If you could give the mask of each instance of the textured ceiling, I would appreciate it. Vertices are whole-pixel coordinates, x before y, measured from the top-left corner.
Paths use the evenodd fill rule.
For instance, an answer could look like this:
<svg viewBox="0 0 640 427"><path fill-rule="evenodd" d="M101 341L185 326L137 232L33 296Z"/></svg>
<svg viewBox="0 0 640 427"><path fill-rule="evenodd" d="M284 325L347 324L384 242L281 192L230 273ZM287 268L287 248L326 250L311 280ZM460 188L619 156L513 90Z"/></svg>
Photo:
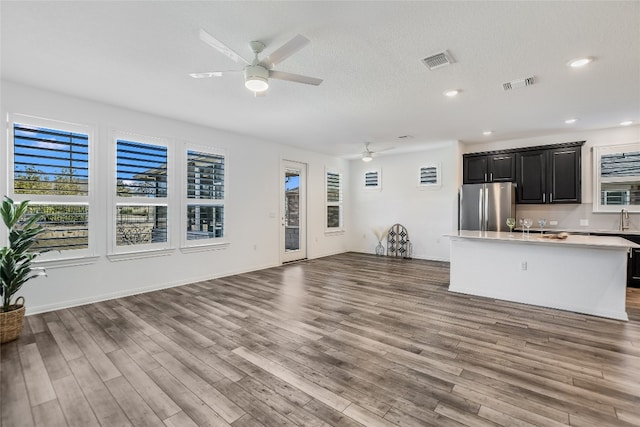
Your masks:
<svg viewBox="0 0 640 427"><path fill-rule="evenodd" d="M335 155L357 154L368 140L373 150L394 147L398 150L457 139L469 143L613 127L623 120L640 120L640 2L418 2L326 2L206 2L172 1L118 2L113 1L55 2L1 1L0 5L2 78L47 89ZM308 46L275 67L280 70L322 78L324 82L317 87L272 80L267 97L254 98L244 87L241 73L208 79L191 79L188 73L242 68L198 39L198 30L202 28L250 60L249 40L263 40L266 55L300 32L312 41ZM447 48L457 63L430 72L419 60ZM537 84L505 93L501 83L535 74ZM568 59L588 55L597 59L585 68L577 70L566 67ZM460 95L452 100L443 96L444 89L461 89ZM564 119L578 117L576 124L566 126ZM481 133L488 128L495 132L488 138ZM398 139L403 134L413 138Z"/></svg>

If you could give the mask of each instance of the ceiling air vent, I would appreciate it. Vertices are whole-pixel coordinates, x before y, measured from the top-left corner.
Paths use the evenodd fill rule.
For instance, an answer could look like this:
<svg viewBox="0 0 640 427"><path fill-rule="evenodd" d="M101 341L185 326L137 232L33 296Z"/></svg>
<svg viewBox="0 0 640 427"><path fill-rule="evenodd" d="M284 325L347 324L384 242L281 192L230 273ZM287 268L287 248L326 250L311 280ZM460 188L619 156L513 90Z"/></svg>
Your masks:
<svg viewBox="0 0 640 427"><path fill-rule="evenodd" d="M447 50L443 51L435 54L422 59L422 61L426 67L430 70L432 70L443 67L455 62L455 61L451 55Z"/></svg>
<svg viewBox="0 0 640 427"><path fill-rule="evenodd" d="M503 89L506 91L533 85L535 82L535 78L536 77L532 76L526 78L514 80L509 82L503 83Z"/></svg>

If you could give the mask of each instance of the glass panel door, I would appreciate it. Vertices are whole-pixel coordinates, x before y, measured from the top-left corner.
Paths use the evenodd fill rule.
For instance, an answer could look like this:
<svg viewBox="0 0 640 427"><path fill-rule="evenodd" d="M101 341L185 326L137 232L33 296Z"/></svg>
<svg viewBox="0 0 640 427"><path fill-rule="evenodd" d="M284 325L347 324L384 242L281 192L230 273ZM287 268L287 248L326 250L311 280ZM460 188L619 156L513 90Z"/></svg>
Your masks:
<svg viewBox="0 0 640 427"><path fill-rule="evenodd" d="M281 173L282 193L281 213L282 225L281 247L283 248L282 255L282 262L288 262L306 258L306 231L305 227L306 219L306 165L294 162L283 161L282 174Z"/></svg>

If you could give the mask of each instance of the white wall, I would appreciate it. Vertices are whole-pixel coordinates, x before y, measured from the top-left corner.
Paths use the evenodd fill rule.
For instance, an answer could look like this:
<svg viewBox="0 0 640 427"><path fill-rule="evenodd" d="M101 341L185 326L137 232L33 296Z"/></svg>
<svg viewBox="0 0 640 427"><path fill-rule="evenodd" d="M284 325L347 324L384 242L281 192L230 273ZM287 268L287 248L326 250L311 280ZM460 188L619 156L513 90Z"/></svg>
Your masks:
<svg viewBox="0 0 640 427"><path fill-rule="evenodd" d="M280 231L280 163L283 158L308 164L307 197L308 258L314 258L345 251L347 246L345 234L325 234L324 175L327 166L344 172L345 181L349 180L348 161L303 150L170 119L151 115L3 81L0 97L2 116L15 113L93 126L97 140L96 203L91 208L90 221L97 225L96 261L85 265L48 268L48 277L37 279L27 284L20 293L26 297L29 314L133 293L279 265L280 261L279 235ZM184 141L226 150L228 166L227 197L225 209L225 231L230 245L225 249L185 254L178 248L182 231L181 227L173 227L169 236L175 249L170 255L122 261L110 261L106 256L110 243L108 233L111 207L109 190L115 161L109 157L110 135L113 130L126 131L147 136L167 138L178 146ZM5 121L2 134L3 161L7 152L7 125ZM3 194L7 194L7 172L2 174L0 182ZM178 210L181 199L170 196L170 209ZM0 236L4 241L6 234L2 229ZM345 187L345 197L349 197L349 189ZM6 172L6 160L2 167Z"/></svg>
<svg viewBox="0 0 640 427"><path fill-rule="evenodd" d="M517 205L516 213L518 217L530 216L535 220L541 218L558 221L558 229L580 230L595 229L616 229L619 224L619 215L608 213L593 213L593 167L592 148L596 146L618 145L640 142L640 125L624 127L617 127L603 130L587 131L510 140L481 144L465 144L462 149L464 153L488 151L494 150L554 144L577 141L587 141L582 149L582 204L542 205ZM640 230L640 214L631 214L631 229ZM588 226L581 226L579 221L585 219L589 222Z"/></svg>
<svg viewBox="0 0 640 427"><path fill-rule="evenodd" d="M378 242L374 230L389 227L398 222L407 228L413 247L413 258L449 261L449 241L441 236L457 229L457 194L460 181L459 159L461 155L458 141L436 144L433 149L413 153L376 156L370 163L365 163L358 159L350 161L350 209L349 216L351 225L348 230L350 250L374 254ZM442 185L438 187L418 187L420 166L439 165ZM380 190L364 189L364 171L380 168L382 185ZM386 246L386 239L382 244Z"/></svg>

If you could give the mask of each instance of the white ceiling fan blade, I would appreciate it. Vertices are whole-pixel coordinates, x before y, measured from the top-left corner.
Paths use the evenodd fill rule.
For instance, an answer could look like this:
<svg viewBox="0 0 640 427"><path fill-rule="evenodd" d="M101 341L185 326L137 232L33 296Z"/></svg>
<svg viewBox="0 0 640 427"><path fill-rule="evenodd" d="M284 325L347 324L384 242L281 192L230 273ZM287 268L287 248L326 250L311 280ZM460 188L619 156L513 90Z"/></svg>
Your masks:
<svg viewBox="0 0 640 427"><path fill-rule="evenodd" d="M388 147L383 149L377 150L376 149L375 153L381 153L383 152L392 150L396 148L397 147Z"/></svg>
<svg viewBox="0 0 640 427"><path fill-rule="evenodd" d="M203 78L220 77L224 74L235 73L242 72L242 70L227 70L225 71L213 71L209 72L191 73L189 75L190 77L198 79Z"/></svg>
<svg viewBox="0 0 640 427"><path fill-rule="evenodd" d="M269 72L269 78L289 81L318 86L324 81L322 79L306 76L286 72L271 70Z"/></svg>
<svg viewBox="0 0 640 427"><path fill-rule="evenodd" d="M301 49L305 46L310 42L307 38L299 34L295 36L295 37L273 52L266 58L259 63L269 69L278 63L281 62Z"/></svg>
<svg viewBox="0 0 640 427"><path fill-rule="evenodd" d="M248 65L251 63L245 59L223 43L216 39L212 36L202 29L200 29L199 34L200 39L205 43L209 45L231 59L236 62L242 62Z"/></svg>
<svg viewBox="0 0 640 427"><path fill-rule="evenodd" d="M218 77L222 76L222 72L204 72L200 73L190 73L189 76L196 79L203 78Z"/></svg>

